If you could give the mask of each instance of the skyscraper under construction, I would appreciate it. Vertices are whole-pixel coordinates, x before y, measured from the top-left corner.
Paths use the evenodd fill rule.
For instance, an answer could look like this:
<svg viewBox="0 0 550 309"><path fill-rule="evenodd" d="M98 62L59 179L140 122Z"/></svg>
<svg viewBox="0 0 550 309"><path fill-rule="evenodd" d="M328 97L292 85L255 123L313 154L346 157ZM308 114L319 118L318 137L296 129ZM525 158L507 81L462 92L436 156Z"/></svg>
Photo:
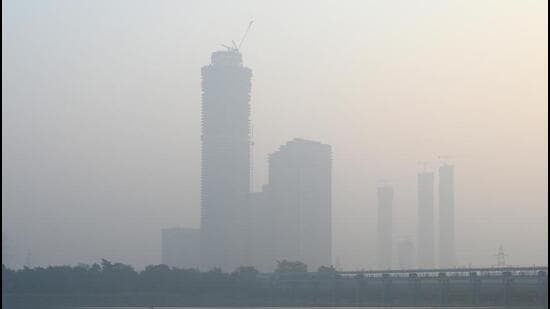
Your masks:
<svg viewBox="0 0 550 309"><path fill-rule="evenodd" d="M430 172L423 172L418 174L418 239L417 241L418 245L417 266L421 268L430 268L434 267L434 214L434 174Z"/></svg>
<svg viewBox="0 0 550 309"><path fill-rule="evenodd" d="M226 271L231 271L239 266L246 265L247 246L246 237L248 210L247 212L250 182L250 96L252 70L243 66L242 56L236 48L214 52L211 57L211 64L202 67L202 133L201 210L201 265L204 270L219 267Z"/></svg>
<svg viewBox="0 0 550 309"><path fill-rule="evenodd" d="M454 168L452 165L444 164L439 169L439 191L438 189L439 202L439 266L443 268L456 267L455 239L454 200Z"/></svg>

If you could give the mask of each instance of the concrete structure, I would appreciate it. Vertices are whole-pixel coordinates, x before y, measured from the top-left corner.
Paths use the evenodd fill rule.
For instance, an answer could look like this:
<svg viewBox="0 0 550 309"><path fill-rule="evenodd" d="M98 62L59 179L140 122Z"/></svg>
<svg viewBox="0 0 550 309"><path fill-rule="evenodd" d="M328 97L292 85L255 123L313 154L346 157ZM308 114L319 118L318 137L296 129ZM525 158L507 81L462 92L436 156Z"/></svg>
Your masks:
<svg viewBox="0 0 550 309"><path fill-rule="evenodd" d="M251 70L243 66L241 54L235 50L213 52L210 65L202 67L202 151L201 192L201 255L202 269L207 270L218 266L225 271L233 271L236 267L245 265L247 257L246 239L247 231L248 202L250 183L250 108Z"/></svg>
<svg viewBox="0 0 550 309"><path fill-rule="evenodd" d="M412 241L406 239L399 242L397 246L397 254L398 264L400 269L411 269L415 266L414 259L414 245Z"/></svg>
<svg viewBox="0 0 550 309"><path fill-rule="evenodd" d="M279 150L269 156L269 183L266 187L264 192L272 208L272 219L274 223L274 237L268 240L274 249L273 261L285 259L302 261L308 265L308 269L314 270L323 265L331 265L331 165L331 146L317 142L300 139L295 139L278 148Z"/></svg>
<svg viewBox="0 0 550 309"><path fill-rule="evenodd" d="M162 230L162 263L171 267L184 268L193 268L198 269L200 266L200 229L184 228L169 228Z"/></svg>
<svg viewBox="0 0 550 309"><path fill-rule="evenodd" d="M249 233L250 255L250 264L258 270L262 272L272 272L276 266L275 250L274 241L277 237L275 234L275 226L274 217L277 211L273 204L268 197L268 185L264 185L262 192L255 192L251 194L250 199L251 223L250 222L251 232Z"/></svg>
<svg viewBox="0 0 550 309"><path fill-rule="evenodd" d="M378 217L377 226L378 238L377 245L378 265L379 269L391 269L392 265L392 250L393 244L392 237L393 239L392 228L392 207L394 191L390 185L385 185L377 188L378 206Z"/></svg>
<svg viewBox="0 0 550 309"><path fill-rule="evenodd" d="M434 257L434 217L433 213L434 203L434 173L429 172L418 173L418 222L417 259L417 266L420 268L433 268L435 264Z"/></svg>
<svg viewBox="0 0 550 309"><path fill-rule="evenodd" d="M439 184L438 188L439 206L439 259L439 267L444 268L448 268L456 266L455 246L455 242L454 199L454 167L445 163L439 169Z"/></svg>

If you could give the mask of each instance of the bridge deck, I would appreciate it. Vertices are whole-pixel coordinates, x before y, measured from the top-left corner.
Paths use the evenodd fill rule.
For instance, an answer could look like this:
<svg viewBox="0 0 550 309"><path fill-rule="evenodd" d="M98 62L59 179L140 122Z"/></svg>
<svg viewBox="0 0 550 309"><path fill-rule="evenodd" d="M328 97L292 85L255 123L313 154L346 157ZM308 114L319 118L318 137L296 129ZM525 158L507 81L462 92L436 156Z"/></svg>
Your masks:
<svg viewBox="0 0 550 309"><path fill-rule="evenodd" d="M373 270L342 271L337 272L342 275L365 274L392 274L415 273L460 273L483 272L537 272L542 271L548 273L548 266L529 266L527 267L507 267L463 268L445 268L423 269L407 269Z"/></svg>

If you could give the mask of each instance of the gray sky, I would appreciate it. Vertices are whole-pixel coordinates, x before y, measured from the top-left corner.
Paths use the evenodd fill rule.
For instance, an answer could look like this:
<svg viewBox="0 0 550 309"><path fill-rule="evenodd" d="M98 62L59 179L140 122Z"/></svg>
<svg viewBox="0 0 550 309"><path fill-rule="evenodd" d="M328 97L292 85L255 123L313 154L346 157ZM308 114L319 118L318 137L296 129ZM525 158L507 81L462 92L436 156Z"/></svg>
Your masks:
<svg viewBox="0 0 550 309"><path fill-rule="evenodd" d="M333 145L333 207L334 253L344 268L375 267L376 187L381 179L389 179L395 187L394 214L396 238L416 239L416 173L420 170L417 160L436 160L439 154L451 154L456 168L457 255L460 265L492 265L498 245L503 244L510 264L547 264L548 216L547 88L548 22L547 1L105 1L2 1L2 230L14 264L20 265L30 249L33 265L92 262L105 258L140 266L160 262L160 228L175 226L198 227L200 212L200 67L210 62L210 53L233 40L239 40L250 20L256 20L242 49L245 64L253 70L252 117L254 128L255 188L260 188L267 178L267 154L295 136L317 140Z"/></svg>

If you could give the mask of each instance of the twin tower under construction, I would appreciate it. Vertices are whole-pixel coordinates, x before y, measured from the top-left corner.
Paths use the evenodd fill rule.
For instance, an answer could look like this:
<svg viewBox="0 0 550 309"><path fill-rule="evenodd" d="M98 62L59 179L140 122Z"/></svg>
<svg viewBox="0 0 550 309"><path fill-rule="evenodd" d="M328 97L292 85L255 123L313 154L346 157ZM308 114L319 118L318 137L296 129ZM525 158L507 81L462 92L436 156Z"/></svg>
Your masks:
<svg viewBox="0 0 550 309"><path fill-rule="evenodd" d="M434 173L425 171L418 174L417 209L417 243L416 266L423 269L430 269L436 267L436 246L434 208ZM452 268L456 266L455 245L454 194L454 166L445 163L439 168L438 201L439 222L438 235L438 261L437 266L441 268ZM392 222L392 214L393 188L389 185L385 185L378 188L378 244L377 248L378 256L378 268L383 269L392 268L393 247ZM408 260L399 262L401 268L412 267L412 247L412 243L397 254L399 259ZM399 244L397 248L402 250L403 244Z"/></svg>
<svg viewBox="0 0 550 309"><path fill-rule="evenodd" d="M441 268L450 268L456 266L455 246L454 201L454 166L445 164L439 168L438 203L439 218L438 239L438 266ZM419 268L433 268L435 265L434 206L434 173L430 172L423 172L418 175L418 248L417 263Z"/></svg>

